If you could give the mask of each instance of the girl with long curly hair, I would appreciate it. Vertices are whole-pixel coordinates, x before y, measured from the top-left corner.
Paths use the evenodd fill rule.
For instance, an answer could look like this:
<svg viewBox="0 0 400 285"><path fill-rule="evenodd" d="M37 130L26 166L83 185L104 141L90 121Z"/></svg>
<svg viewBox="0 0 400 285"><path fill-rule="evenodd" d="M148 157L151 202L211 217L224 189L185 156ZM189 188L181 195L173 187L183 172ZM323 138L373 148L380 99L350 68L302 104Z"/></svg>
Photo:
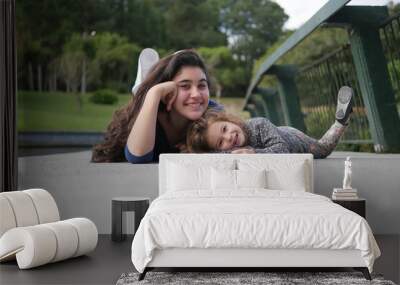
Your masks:
<svg viewBox="0 0 400 285"><path fill-rule="evenodd" d="M185 143L187 129L191 122L200 118L208 108L222 109L222 107L209 99L209 89L210 79L204 62L194 50L182 50L159 60L151 69L138 88L128 104L115 112L105 134L104 141L93 148L92 157L92 162L115 162L128 161L132 163L138 163L157 162L160 153L174 153L179 152L179 146Z"/></svg>

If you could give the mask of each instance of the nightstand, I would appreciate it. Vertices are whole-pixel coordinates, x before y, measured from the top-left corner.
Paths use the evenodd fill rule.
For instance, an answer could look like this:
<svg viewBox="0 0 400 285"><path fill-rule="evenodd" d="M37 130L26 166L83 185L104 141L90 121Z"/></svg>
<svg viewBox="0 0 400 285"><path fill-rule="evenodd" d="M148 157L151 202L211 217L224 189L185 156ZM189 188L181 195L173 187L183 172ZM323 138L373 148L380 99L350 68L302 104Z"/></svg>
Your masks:
<svg viewBox="0 0 400 285"><path fill-rule="evenodd" d="M146 197L116 197L112 199L112 241L123 241L126 237L126 235L122 233L122 216L123 212L130 211L135 211L135 232L138 228L141 220L144 216L149 206L150 199Z"/></svg>
<svg viewBox="0 0 400 285"><path fill-rule="evenodd" d="M338 204L347 209L352 211L356 213L364 218L366 218L366 199L360 198L352 200L340 200L332 199L333 202Z"/></svg>

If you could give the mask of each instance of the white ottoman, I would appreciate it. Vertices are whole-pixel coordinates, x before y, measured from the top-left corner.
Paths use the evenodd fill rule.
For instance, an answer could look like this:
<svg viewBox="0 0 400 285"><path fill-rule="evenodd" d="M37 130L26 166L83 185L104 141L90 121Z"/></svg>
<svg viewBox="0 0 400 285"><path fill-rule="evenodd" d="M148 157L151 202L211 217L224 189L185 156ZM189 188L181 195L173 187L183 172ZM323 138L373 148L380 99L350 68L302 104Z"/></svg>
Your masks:
<svg viewBox="0 0 400 285"><path fill-rule="evenodd" d="M59 212L56 204L50 193L42 189L29 189L31 190L7 192L0 193L0 214L1 218L0 229L0 262L16 259L20 269L27 269L45 264L83 255L95 249L98 239L98 234L97 229L94 223L88 219L84 218L77 218L60 221Z"/></svg>

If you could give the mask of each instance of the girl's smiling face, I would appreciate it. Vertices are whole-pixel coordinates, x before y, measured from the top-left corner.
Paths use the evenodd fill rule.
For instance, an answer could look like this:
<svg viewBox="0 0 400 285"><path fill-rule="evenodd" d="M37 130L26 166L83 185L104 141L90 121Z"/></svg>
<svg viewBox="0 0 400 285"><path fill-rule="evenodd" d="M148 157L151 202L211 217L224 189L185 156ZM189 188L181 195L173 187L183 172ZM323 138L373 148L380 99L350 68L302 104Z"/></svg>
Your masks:
<svg viewBox="0 0 400 285"><path fill-rule="evenodd" d="M179 73L175 76L173 80L177 86L177 96L175 101L173 104L173 109L179 114L185 118L189 120L196 120L200 118L204 113L208 107L209 95L209 91L207 79L205 74L201 68L197 67L186 66L181 69Z"/></svg>
<svg viewBox="0 0 400 285"><path fill-rule="evenodd" d="M218 121L210 124L207 129L206 135L206 139L208 144L211 149L218 150L228 150L239 147L243 146L245 142L245 135L243 130L237 125L231 122L225 121Z"/></svg>

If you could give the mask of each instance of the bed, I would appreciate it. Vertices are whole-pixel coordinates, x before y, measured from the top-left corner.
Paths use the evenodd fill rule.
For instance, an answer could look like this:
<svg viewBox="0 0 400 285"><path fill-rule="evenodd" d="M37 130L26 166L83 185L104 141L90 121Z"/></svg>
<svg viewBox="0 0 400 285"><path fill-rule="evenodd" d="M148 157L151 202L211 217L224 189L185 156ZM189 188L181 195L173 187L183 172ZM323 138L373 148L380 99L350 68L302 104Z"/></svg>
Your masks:
<svg viewBox="0 0 400 285"><path fill-rule="evenodd" d="M313 157L309 154L166 154L160 156L159 171L159 197L152 202L135 235L132 245L132 261L136 269L141 273L138 279L143 279L147 271L154 268L189 267L233 267L237 268L272 267L352 267L362 271L366 278L370 280L374 261L381 254L369 226L364 218L332 202L329 198L313 193Z"/></svg>

